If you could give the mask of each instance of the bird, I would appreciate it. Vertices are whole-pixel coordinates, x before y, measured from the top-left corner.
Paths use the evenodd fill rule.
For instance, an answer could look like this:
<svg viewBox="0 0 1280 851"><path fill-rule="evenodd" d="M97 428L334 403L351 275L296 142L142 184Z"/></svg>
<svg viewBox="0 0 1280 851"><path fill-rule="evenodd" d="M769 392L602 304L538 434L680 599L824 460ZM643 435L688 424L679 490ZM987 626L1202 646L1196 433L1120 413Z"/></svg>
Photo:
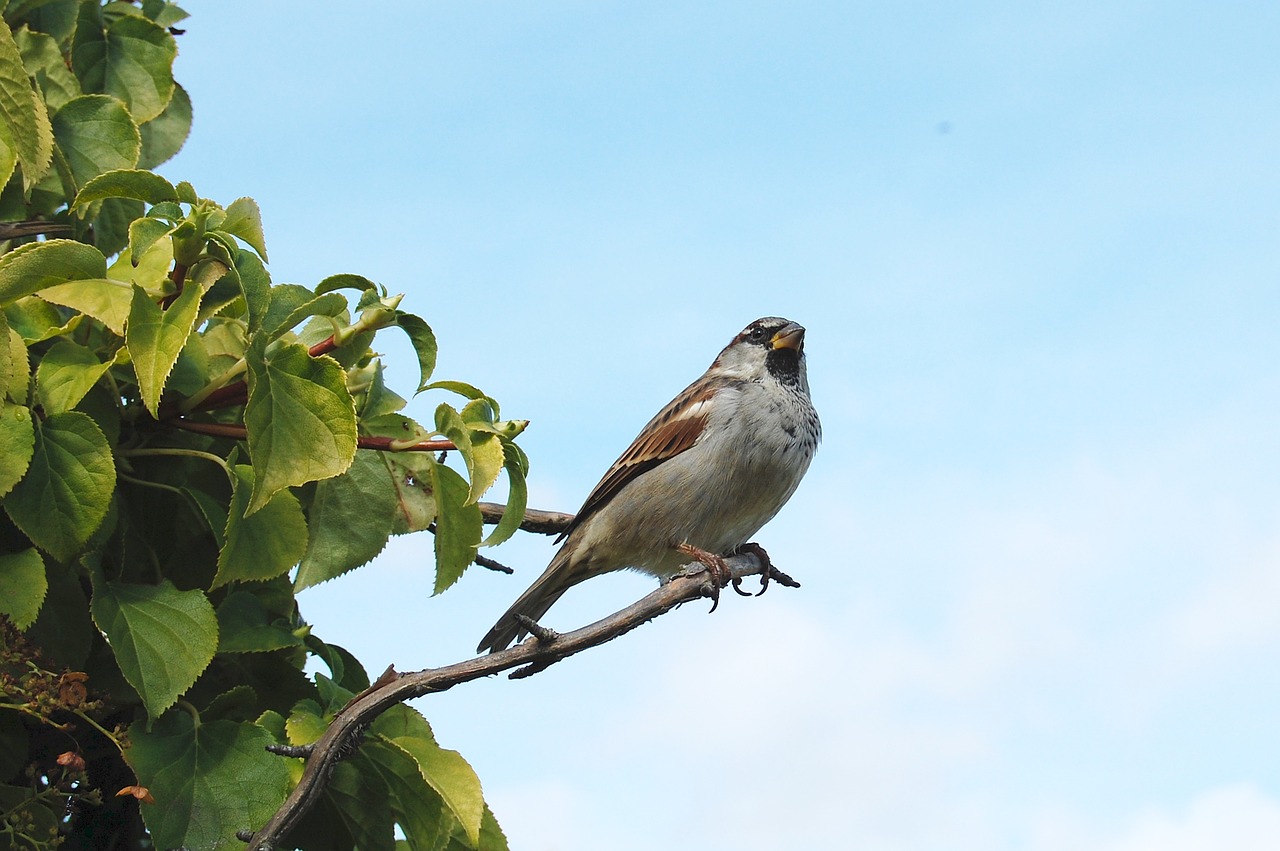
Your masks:
<svg viewBox="0 0 1280 851"><path fill-rule="evenodd" d="M748 549L767 559L760 547L747 541L789 501L807 471L821 437L821 422L811 401L804 350L805 328L781 317L764 317L749 324L722 350L708 369L653 417L592 490L577 513L555 541L563 543L541 576L515 601L478 644L477 652L503 650L522 637L569 588L592 577L628 567L667 580L694 560L708 566L717 595L727 575L723 557Z"/></svg>

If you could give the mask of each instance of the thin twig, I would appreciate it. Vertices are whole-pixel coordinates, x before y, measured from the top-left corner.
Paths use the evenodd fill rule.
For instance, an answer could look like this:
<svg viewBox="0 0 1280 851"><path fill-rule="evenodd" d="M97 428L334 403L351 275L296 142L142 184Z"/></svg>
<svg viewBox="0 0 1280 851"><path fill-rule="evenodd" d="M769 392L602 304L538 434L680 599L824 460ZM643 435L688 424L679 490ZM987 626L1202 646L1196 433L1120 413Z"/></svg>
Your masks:
<svg viewBox="0 0 1280 851"><path fill-rule="evenodd" d="M406 445L399 445L392 438L376 436L357 436L357 448L381 451L409 451L434 452L457 448L452 441L439 439L422 441ZM167 423L179 429L197 433L240 440L247 440L247 428L242 425L194 421L183 418L176 418Z"/></svg>
<svg viewBox="0 0 1280 851"><path fill-rule="evenodd" d="M507 649L443 667L404 674L394 680L368 690L345 706L314 745L300 781L280 808L249 840L249 851L268 851L277 847L322 795L324 786L344 748L345 743L391 706L410 699L441 692L460 684L513 669L513 679L539 671L560 660L613 639L685 603L707 595L709 582L705 569L694 565L687 575L680 575L626 608L595 623L546 641L533 638ZM732 579L761 573L765 568L754 554L747 553L726 560Z"/></svg>

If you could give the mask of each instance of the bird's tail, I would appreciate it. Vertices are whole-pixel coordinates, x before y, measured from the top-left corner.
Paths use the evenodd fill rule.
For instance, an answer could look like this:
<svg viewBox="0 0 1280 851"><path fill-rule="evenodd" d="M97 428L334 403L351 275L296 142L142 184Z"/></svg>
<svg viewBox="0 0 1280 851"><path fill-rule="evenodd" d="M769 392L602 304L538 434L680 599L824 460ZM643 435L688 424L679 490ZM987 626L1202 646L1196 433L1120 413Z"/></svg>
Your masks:
<svg viewBox="0 0 1280 851"><path fill-rule="evenodd" d="M537 622L569 588L586 578L587 573L570 565L570 541L557 554L542 575L519 597L486 634L477 647L477 652L495 652L506 648L527 633L527 629L516 619L519 614Z"/></svg>

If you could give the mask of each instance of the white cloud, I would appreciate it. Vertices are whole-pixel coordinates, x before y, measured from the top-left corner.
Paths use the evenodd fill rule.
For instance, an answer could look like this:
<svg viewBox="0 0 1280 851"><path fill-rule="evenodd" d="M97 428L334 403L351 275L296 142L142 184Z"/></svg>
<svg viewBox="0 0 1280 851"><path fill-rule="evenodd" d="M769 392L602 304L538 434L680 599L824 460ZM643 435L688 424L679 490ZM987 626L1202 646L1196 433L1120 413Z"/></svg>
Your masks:
<svg viewBox="0 0 1280 851"><path fill-rule="evenodd" d="M1119 838L1093 846L1100 851L1273 851L1280 846L1280 799L1268 795L1251 783L1239 783L1202 792L1181 812L1171 813L1167 810L1154 808L1138 814Z"/></svg>

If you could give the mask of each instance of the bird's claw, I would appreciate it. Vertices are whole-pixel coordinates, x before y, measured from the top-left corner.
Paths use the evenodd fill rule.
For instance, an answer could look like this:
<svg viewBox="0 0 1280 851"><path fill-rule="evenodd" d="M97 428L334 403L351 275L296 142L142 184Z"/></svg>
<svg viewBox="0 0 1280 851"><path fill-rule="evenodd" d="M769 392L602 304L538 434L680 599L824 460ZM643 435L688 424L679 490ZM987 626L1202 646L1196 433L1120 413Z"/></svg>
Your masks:
<svg viewBox="0 0 1280 851"><path fill-rule="evenodd" d="M676 544L676 549L683 554L693 558L705 567L710 576L710 582L704 583L700 590L704 595L712 598L713 604L708 613L714 612L718 606L720 597L720 590L734 580L731 571L723 557L686 543Z"/></svg>

